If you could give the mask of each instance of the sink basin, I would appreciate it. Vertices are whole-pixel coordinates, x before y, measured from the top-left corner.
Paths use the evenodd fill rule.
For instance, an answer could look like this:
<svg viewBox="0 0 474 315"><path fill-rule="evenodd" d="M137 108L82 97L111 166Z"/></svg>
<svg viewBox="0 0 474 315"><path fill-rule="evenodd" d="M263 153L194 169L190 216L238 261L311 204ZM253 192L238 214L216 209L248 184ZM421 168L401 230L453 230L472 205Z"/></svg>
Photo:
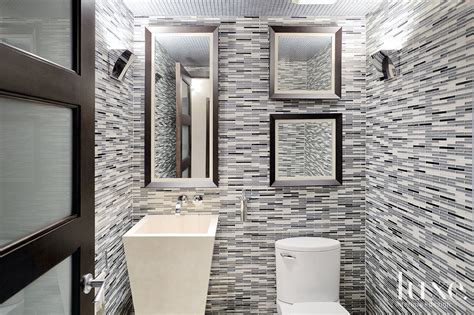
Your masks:
<svg viewBox="0 0 474 315"><path fill-rule="evenodd" d="M214 243L218 220L218 215L148 215L142 219L123 236L126 260L130 281L135 314L204 314L205 310L210 272Z"/></svg>
<svg viewBox="0 0 474 315"><path fill-rule="evenodd" d="M178 237L179 236L188 237L192 236L199 237L214 236L216 232L218 217L217 215L147 215L141 220L124 235L124 237L149 237L155 236L159 237L170 236Z"/></svg>

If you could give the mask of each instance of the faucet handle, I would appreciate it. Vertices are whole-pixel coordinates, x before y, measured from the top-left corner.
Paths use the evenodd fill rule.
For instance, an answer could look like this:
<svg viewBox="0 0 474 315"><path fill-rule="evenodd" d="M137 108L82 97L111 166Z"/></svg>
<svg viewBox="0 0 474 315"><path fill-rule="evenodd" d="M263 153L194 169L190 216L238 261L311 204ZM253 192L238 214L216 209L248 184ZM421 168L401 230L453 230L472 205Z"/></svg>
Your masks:
<svg viewBox="0 0 474 315"><path fill-rule="evenodd" d="M181 204L186 204L188 200L188 199L187 195L180 195L179 197L178 195L177 201L183 203Z"/></svg>
<svg viewBox="0 0 474 315"><path fill-rule="evenodd" d="M180 215L181 213L181 209L182 205L187 203L188 198L187 195L181 195L179 196L178 196L175 209L175 215Z"/></svg>
<svg viewBox="0 0 474 315"><path fill-rule="evenodd" d="M197 195L199 194L195 195L193 198L193 201L192 201L194 205L201 205L203 202L203 196L201 195Z"/></svg>

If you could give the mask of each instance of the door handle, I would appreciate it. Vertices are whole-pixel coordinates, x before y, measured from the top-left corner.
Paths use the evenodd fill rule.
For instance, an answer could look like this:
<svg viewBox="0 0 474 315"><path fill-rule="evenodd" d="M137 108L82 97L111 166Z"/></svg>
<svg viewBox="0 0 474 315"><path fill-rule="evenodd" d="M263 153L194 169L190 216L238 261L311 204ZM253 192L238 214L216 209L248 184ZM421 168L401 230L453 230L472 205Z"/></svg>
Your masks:
<svg viewBox="0 0 474 315"><path fill-rule="evenodd" d="M296 257L292 255L284 253L280 253L280 254L282 258L291 259L296 259Z"/></svg>
<svg viewBox="0 0 474 315"><path fill-rule="evenodd" d="M102 295L106 285L106 280L104 279L99 280L94 278L92 274L88 273L89 274L84 275L81 280L83 293L85 294L89 294L92 289L95 288L99 288L99 290L95 296L94 300L94 304L99 302L99 300Z"/></svg>
<svg viewBox="0 0 474 315"><path fill-rule="evenodd" d="M109 266L108 265L108 252L106 249L104 253L105 263L105 268L103 272L103 279L95 279L91 273L88 273L82 276L81 280L82 290L84 294L89 294L93 288L100 288L94 298L94 304L100 302L100 299L104 292L106 285L106 278L108 275Z"/></svg>

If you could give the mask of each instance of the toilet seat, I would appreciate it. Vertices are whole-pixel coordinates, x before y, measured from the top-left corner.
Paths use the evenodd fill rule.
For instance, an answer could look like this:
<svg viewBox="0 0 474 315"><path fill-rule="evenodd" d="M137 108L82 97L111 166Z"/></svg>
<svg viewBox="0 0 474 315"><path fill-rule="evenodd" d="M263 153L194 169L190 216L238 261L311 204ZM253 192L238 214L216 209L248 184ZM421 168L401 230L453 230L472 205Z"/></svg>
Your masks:
<svg viewBox="0 0 474 315"><path fill-rule="evenodd" d="M285 315L350 315L350 313L341 305L337 302L310 302L290 304L278 301L278 314Z"/></svg>

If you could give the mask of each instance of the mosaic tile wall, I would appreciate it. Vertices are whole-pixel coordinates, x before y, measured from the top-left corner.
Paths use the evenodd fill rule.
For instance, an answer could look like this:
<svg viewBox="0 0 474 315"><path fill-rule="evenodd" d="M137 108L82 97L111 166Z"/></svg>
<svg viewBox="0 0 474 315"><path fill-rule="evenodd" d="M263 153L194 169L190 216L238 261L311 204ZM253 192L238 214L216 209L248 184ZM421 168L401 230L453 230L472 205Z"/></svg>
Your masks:
<svg viewBox="0 0 474 315"><path fill-rule="evenodd" d="M155 39L155 46L154 61L155 73L162 77L155 84L155 143L155 173L157 178L176 178L176 84L176 62Z"/></svg>
<svg viewBox="0 0 474 315"><path fill-rule="evenodd" d="M163 213L173 213L177 195L185 193L191 196L197 193L204 194L204 204L199 208L186 205L182 211L220 214L213 259L207 306L207 311L214 313L274 313L276 296L274 242L281 238L297 236L321 236L335 238L342 242L341 303L353 313L362 313L365 308L364 234L365 188L365 54L365 22L363 18L249 18L213 19L139 17L135 16L134 51L138 57L134 70L133 123L133 216L136 221L151 209ZM175 189L159 190L143 188L144 161L144 26L151 24L219 24L219 189ZM295 25L328 25L333 23L343 27L342 68L342 99L338 101L288 100L286 101L269 100L269 23ZM344 185L335 187L269 188L269 114L289 112L300 113L342 112L344 120L343 166ZM243 187L248 190L249 204L248 222L239 222L239 199Z"/></svg>
<svg viewBox="0 0 474 315"><path fill-rule="evenodd" d="M383 4L380 9L367 16L367 149L366 236L367 308L369 314L472 314L474 293L473 286L474 271L473 252L472 167L472 118L474 62L474 14L472 1L421 1L403 2L391 1ZM401 43L401 50L397 62L401 76L391 81L379 81L369 55L387 43ZM430 282L434 281L445 294L450 282L461 282L466 292L460 291L457 284L453 291L460 294L453 299L443 300ZM398 299L398 272L403 272L403 300ZM420 282L426 282L426 303L420 299ZM414 300L407 298L408 281L413 282Z"/></svg>
<svg viewBox="0 0 474 315"><path fill-rule="evenodd" d="M314 90L330 90L331 86L332 78L331 79L332 71L332 45L330 44L323 48L310 59L307 61L308 67L308 88Z"/></svg>
<svg viewBox="0 0 474 315"><path fill-rule="evenodd" d="M109 51L114 52L118 49L132 49L133 23L133 17L130 11L126 8L121 0L96 0L96 85L95 89L96 97L96 131L95 183L96 233L96 274L100 274L105 267L105 256L107 252L109 271L106 295L106 306L107 314L120 314L130 308L131 296L121 236L131 227L132 195L132 176L131 172L132 146L132 76L133 64L126 75L122 83L109 77Z"/></svg>
<svg viewBox="0 0 474 315"><path fill-rule="evenodd" d="M304 90L308 89L307 79L308 67L308 63L304 61L300 61L278 60L278 69L277 73L278 83L278 90Z"/></svg>
<svg viewBox="0 0 474 315"><path fill-rule="evenodd" d="M284 124L281 120L276 129L279 138L276 143L277 161L277 177L318 176L331 176L332 172L332 132L333 124L330 122L316 122L288 123Z"/></svg>

